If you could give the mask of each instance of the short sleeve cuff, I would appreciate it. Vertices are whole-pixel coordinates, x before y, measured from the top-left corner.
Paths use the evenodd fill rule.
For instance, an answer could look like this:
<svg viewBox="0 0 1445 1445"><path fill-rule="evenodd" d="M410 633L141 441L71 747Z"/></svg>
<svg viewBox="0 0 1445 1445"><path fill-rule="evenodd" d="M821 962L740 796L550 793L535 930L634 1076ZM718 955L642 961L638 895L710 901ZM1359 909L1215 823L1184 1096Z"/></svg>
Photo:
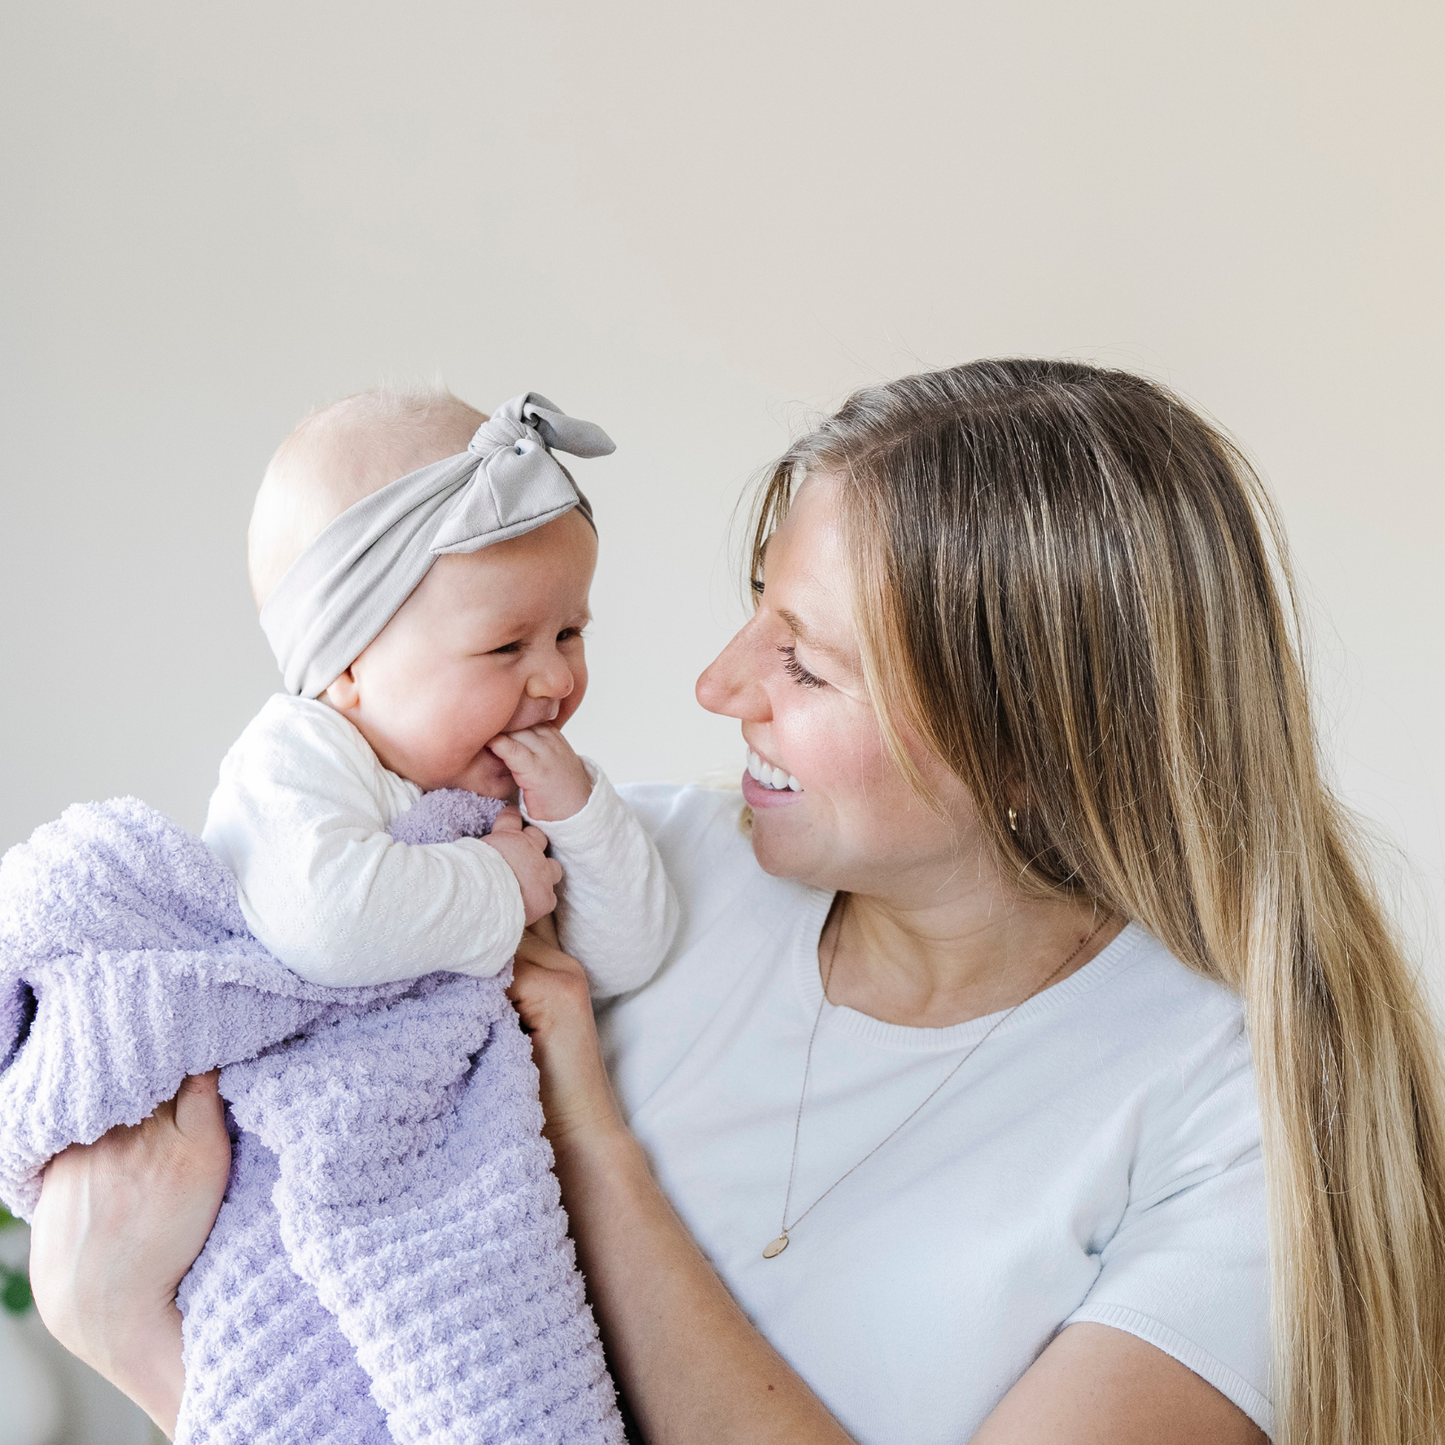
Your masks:
<svg viewBox="0 0 1445 1445"><path fill-rule="evenodd" d="M1253 1385L1236 1371L1174 1330L1148 1315L1121 1305L1106 1303L1090 1304L1086 1302L1065 1321L1064 1327L1078 1323L1096 1323L1116 1328L1146 1341L1178 1361L1230 1399L1268 1436L1271 1432L1272 1410L1270 1401Z"/></svg>

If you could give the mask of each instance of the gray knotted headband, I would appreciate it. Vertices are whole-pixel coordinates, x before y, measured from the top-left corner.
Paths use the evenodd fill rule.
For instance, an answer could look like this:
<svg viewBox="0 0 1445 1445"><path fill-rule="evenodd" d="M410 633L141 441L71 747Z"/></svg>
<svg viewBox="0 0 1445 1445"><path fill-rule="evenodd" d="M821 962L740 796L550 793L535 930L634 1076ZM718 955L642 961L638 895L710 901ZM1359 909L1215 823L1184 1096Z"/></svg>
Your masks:
<svg viewBox="0 0 1445 1445"><path fill-rule="evenodd" d="M318 697L378 635L442 554L471 552L536 529L577 506L592 524L591 507L551 452L554 448L582 458L609 455L616 447L600 426L568 416L540 394L528 393L507 402L475 432L466 452L409 473L347 509L313 540L282 577L260 612L260 622L279 664L288 693Z"/></svg>

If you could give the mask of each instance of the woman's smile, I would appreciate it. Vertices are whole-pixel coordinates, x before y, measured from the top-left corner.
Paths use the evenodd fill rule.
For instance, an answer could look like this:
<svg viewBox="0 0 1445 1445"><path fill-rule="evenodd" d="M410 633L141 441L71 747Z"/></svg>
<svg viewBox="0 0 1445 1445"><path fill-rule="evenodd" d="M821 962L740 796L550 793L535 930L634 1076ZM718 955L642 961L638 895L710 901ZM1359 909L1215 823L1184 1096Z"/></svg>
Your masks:
<svg viewBox="0 0 1445 1445"><path fill-rule="evenodd" d="M803 792L801 783L788 770L777 765L750 746L743 786L746 794L749 782L755 783L758 789L771 793L794 794Z"/></svg>

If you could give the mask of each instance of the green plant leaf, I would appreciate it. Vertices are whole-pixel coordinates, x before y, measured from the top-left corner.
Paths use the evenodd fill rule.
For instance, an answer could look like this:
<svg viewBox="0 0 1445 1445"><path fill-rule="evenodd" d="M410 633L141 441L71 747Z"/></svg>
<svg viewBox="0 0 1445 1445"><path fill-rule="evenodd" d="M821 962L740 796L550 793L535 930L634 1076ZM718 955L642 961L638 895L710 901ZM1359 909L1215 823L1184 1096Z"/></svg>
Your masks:
<svg viewBox="0 0 1445 1445"><path fill-rule="evenodd" d="M31 1308L32 1296L28 1278L24 1272L0 1269L3 1282L0 1286L0 1305L7 1311L16 1315L23 1315Z"/></svg>
<svg viewBox="0 0 1445 1445"><path fill-rule="evenodd" d="M19 1225L21 1221L17 1219L2 1205L0 1205L0 1230Z"/></svg>

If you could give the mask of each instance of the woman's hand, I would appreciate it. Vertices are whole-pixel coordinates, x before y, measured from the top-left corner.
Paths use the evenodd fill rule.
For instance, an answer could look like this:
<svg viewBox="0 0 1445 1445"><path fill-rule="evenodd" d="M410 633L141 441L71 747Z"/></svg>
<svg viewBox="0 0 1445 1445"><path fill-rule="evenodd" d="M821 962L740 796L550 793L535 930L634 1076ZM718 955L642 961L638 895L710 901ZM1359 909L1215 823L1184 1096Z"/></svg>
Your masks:
<svg viewBox="0 0 1445 1445"><path fill-rule="evenodd" d="M172 1435L183 1389L180 1315L175 1302L177 1287L206 1242L225 1192L231 1156L215 1072L185 1079L178 1094L138 1126L115 1128L93 1144L72 1146L48 1164L32 1231L31 1280L37 1307L50 1332L67 1348L135 1400L168 1435Z"/></svg>
<svg viewBox="0 0 1445 1445"><path fill-rule="evenodd" d="M553 918L547 916L525 932L516 956L514 977L509 994L532 1040L533 1056L540 1073L546 1135L556 1149L582 1136L626 1133L602 1060L586 976L579 962L559 949Z"/></svg>

